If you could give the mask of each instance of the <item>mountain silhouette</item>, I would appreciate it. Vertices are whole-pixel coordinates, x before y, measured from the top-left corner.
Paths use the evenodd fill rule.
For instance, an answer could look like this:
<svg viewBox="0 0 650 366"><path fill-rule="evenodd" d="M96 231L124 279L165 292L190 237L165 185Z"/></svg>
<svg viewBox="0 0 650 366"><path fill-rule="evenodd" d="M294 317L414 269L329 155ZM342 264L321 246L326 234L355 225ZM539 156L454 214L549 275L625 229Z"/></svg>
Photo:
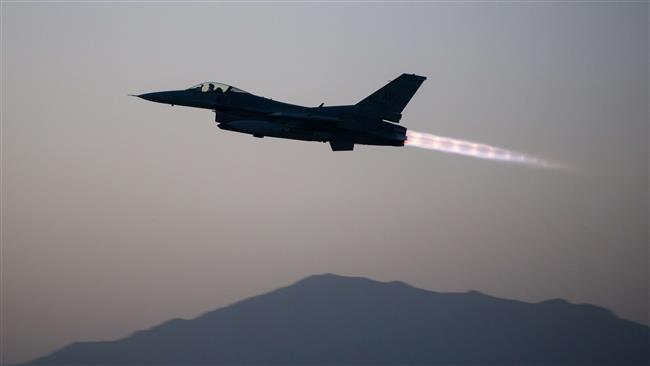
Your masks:
<svg viewBox="0 0 650 366"><path fill-rule="evenodd" d="M533 303L497 298L474 291L463 293L440 293L419 289L400 282L380 282L364 278L322 274L308 277L289 286L206 313L192 320L175 319L115 341L85 342L71 344L47 356L34 360L29 364L66 365L212 365L273 364L277 365L390 364L464 365L471 364L528 365L587 365L606 364L610 365L649 364L650 327L618 318L606 309L586 304L572 304L559 299Z"/></svg>

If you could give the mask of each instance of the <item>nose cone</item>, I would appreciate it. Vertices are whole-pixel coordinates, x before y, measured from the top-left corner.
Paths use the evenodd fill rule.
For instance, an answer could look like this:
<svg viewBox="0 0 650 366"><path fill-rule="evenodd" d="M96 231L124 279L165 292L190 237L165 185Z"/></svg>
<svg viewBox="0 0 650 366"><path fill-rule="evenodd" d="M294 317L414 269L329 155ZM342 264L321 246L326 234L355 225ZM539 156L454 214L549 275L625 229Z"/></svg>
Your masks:
<svg viewBox="0 0 650 366"><path fill-rule="evenodd" d="M160 92L155 92L142 94L137 96L143 99L150 101L159 103L172 104L176 104L177 100L179 96L177 91L164 91Z"/></svg>

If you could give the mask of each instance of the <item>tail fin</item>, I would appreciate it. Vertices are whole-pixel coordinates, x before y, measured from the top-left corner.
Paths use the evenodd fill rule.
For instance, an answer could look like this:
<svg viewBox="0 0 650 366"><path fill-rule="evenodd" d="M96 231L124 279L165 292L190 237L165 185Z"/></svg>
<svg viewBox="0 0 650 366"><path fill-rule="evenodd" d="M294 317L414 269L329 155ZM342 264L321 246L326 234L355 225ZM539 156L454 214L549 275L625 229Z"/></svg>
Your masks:
<svg viewBox="0 0 650 366"><path fill-rule="evenodd" d="M356 107L366 114L394 122L399 122L401 117L401 113L420 86L426 77L413 74L402 74L372 94L356 104Z"/></svg>

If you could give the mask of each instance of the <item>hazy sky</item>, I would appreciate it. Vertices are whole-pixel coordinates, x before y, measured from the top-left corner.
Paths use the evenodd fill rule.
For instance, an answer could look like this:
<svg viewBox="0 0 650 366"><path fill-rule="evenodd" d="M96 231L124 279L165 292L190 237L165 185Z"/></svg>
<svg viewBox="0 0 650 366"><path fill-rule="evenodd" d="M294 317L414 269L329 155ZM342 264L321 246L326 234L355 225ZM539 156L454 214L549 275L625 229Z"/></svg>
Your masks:
<svg viewBox="0 0 650 366"><path fill-rule="evenodd" d="M648 3L476 3L234 4L2 3L2 352L4 363L25 361L75 341L115 339L174 317L190 317L313 274L326 272L402 281L435 291L478 291L532 302L556 297L605 306L624 318L648 324L648 62ZM216 129L212 112L150 103L126 94L185 88L205 80L225 82L263 96L304 105L355 103L404 71L429 77L404 111L403 125L419 131L483 142L548 158L572 166L566 171L531 169L410 148L358 146L354 152L333 153L326 144L253 137Z"/></svg>

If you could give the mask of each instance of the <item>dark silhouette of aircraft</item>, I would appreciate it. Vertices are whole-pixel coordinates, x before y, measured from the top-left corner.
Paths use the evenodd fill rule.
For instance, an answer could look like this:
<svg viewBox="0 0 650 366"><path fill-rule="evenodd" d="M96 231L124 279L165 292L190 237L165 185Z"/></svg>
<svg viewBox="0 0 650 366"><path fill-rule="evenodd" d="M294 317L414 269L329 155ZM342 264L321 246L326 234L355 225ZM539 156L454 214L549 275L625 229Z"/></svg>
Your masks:
<svg viewBox="0 0 650 366"><path fill-rule="evenodd" d="M395 124L400 122L403 110L426 77L413 74L403 74L354 105L328 106L308 107L284 103L252 94L235 87L220 83L205 82L184 90L165 91L142 94L137 96L146 100L161 103L199 108L210 109L215 112L215 121L221 129L250 134L260 138L265 136L309 141L329 142L333 151L352 151L355 144L398 146L403 146L406 139L406 128Z"/></svg>

